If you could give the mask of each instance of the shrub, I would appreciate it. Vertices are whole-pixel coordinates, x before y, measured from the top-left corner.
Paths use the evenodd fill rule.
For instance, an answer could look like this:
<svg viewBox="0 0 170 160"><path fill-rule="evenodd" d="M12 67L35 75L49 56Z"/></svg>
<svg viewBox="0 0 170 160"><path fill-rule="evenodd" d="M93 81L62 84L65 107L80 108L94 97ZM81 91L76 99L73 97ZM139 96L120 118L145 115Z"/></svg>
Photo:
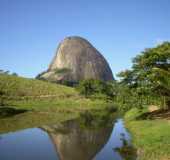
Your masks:
<svg viewBox="0 0 170 160"><path fill-rule="evenodd" d="M85 95L85 97L89 97L93 95L103 95L101 94L105 95L110 98L113 98L115 94L114 91L114 87L112 83L110 82L105 82L100 80L88 79L90 80L86 80L80 81L77 87L77 91L78 90L80 94Z"/></svg>
<svg viewBox="0 0 170 160"><path fill-rule="evenodd" d="M55 73L58 74L63 74L71 72L71 69L67 68L60 68L62 69L57 68L56 70L55 68Z"/></svg>

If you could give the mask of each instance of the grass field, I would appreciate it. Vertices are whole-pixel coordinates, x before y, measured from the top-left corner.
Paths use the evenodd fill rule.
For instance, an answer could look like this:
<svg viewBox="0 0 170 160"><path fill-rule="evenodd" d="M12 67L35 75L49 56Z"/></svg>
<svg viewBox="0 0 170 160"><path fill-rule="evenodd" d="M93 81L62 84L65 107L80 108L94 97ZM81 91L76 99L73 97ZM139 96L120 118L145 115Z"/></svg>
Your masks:
<svg viewBox="0 0 170 160"><path fill-rule="evenodd" d="M27 99L32 98L49 97L53 97L66 98L72 96L77 96L78 94L75 90L74 88L68 87L63 85L55 84L34 79L31 79L20 77L10 75L0 74L0 91L3 92L3 95L8 97L9 100L9 98L14 99Z"/></svg>
<svg viewBox="0 0 170 160"><path fill-rule="evenodd" d="M130 112L125 115L126 121L126 125L132 135L133 145L134 143L135 148L137 148L137 152L139 159L140 160L170 160L170 120L166 119L142 120L135 120L134 116L135 117L137 117L137 111L135 111L136 109L132 111L128 111ZM139 117L139 113L138 111L138 115ZM135 114L136 116L133 115Z"/></svg>

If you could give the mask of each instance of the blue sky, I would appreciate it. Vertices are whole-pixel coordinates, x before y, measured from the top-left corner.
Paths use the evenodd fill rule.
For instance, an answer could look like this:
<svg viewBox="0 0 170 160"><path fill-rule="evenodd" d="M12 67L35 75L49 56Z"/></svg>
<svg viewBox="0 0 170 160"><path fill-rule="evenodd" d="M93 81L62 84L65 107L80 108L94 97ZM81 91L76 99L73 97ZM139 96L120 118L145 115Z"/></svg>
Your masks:
<svg viewBox="0 0 170 160"><path fill-rule="evenodd" d="M155 46L157 44L163 41L170 41L170 0L0 0L0 69L7 70L18 73L19 75L27 77L34 77L43 70L46 70L55 53L58 44L64 37L74 35L82 36L88 40L102 53L109 63L112 69L114 75L120 71L130 67L131 65L131 59L146 48Z"/></svg>

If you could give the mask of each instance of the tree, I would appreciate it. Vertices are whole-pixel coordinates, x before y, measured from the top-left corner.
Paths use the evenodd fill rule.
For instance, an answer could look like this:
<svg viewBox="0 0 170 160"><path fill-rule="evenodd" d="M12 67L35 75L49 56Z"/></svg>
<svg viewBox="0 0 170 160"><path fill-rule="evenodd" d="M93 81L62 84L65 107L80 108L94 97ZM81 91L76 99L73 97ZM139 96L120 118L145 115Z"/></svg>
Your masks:
<svg viewBox="0 0 170 160"><path fill-rule="evenodd" d="M0 106L4 106L5 104L4 99L5 101L4 96L5 95L4 91L0 90Z"/></svg>
<svg viewBox="0 0 170 160"><path fill-rule="evenodd" d="M10 72L8 71L4 71L4 74L9 75Z"/></svg>
<svg viewBox="0 0 170 160"><path fill-rule="evenodd" d="M139 93L143 95L152 91L155 95L163 97L164 100L166 105L169 106L170 104L170 42L164 42L164 43L154 48L147 49L143 52L135 57L132 62L133 62L132 68L133 69L124 71L118 74L121 78L121 82L133 88L136 88L136 91L140 91Z"/></svg>
<svg viewBox="0 0 170 160"><path fill-rule="evenodd" d="M3 84L0 80L0 106L4 106L6 104L5 101L6 92L5 91L6 85L5 81Z"/></svg>
<svg viewBox="0 0 170 160"><path fill-rule="evenodd" d="M5 71L1 69L0 70L0 74L4 74L9 75L10 72L9 71Z"/></svg>
<svg viewBox="0 0 170 160"><path fill-rule="evenodd" d="M14 76L18 76L18 74L14 72L14 73L11 74Z"/></svg>
<svg viewBox="0 0 170 160"><path fill-rule="evenodd" d="M77 87L77 88L80 93L81 94L86 96L86 97L97 94L101 94L105 95L110 98L113 98L115 95L114 89L114 85L113 82L105 82L100 80L88 79L90 80L86 80L80 81Z"/></svg>
<svg viewBox="0 0 170 160"><path fill-rule="evenodd" d="M3 74L4 72L1 68L0 70L0 74Z"/></svg>

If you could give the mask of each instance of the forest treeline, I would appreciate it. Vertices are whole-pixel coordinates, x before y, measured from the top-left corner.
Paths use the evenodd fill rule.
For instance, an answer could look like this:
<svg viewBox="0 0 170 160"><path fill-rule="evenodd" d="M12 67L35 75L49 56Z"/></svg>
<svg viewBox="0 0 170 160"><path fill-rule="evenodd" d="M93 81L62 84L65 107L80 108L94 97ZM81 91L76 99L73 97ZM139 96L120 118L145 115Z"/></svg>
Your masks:
<svg viewBox="0 0 170 160"><path fill-rule="evenodd" d="M83 94L87 97L96 96L102 97L102 96L112 100L120 109L124 110L128 110L134 107L142 108L148 105L157 105L164 109L170 108L170 42L165 42L155 47L146 49L141 53L134 57L132 61L132 67L121 72L116 75L120 78L118 81L108 82L104 82L96 80L85 80L79 83L77 89Z"/></svg>

